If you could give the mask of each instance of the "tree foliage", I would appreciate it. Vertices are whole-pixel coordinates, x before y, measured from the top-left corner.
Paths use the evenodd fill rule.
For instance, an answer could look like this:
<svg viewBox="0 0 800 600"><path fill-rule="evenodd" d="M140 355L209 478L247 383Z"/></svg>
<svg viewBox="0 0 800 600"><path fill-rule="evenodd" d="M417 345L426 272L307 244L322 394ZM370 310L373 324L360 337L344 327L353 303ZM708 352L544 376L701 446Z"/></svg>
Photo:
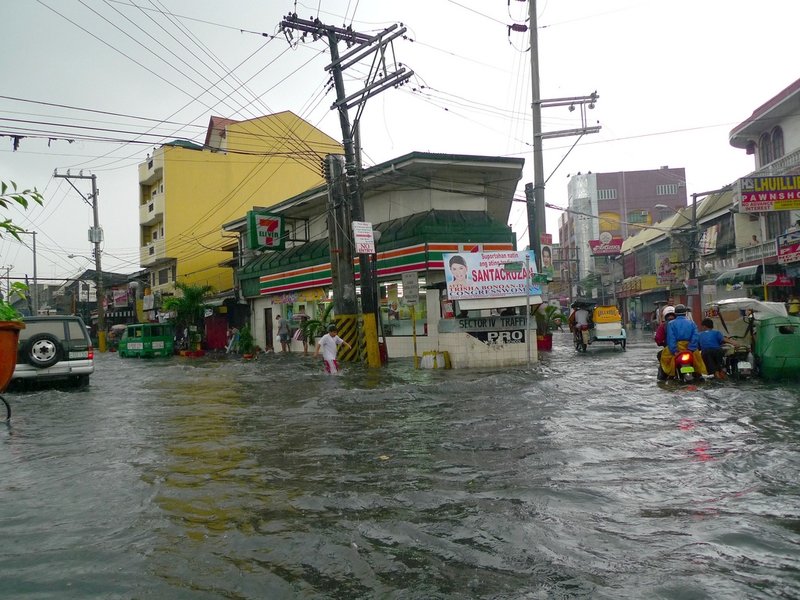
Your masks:
<svg viewBox="0 0 800 600"><path fill-rule="evenodd" d="M11 181L8 182L0 181L0 207L7 210L14 203L19 204L22 208L27 209L31 201L35 202L39 204L43 204L43 197L35 188L20 190L15 182ZM8 218L0 220L0 237L2 237L4 232L11 235L17 239L20 239L18 234L25 229L15 224Z"/></svg>
<svg viewBox="0 0 800 600"><path fill-rule="evenodd" d="M176 287L182 295L165 298L162 305L165 311L175 311L174 323L179 327L188 327L194 325L198 327L198 331L202 331L204 313L206 306L204 300L214 291L213 287L206 285L201 286L177 283Z"/></svg>
<svg viewBox="0 0 800 600"><path fill-rule="evenodd" d="M330 316L335 304L330 302L322 314L319 319L306 320L300 327L305 337L309 344L314 345L317 337L320 337L327 332L327 328L330 323Z"/></svg>

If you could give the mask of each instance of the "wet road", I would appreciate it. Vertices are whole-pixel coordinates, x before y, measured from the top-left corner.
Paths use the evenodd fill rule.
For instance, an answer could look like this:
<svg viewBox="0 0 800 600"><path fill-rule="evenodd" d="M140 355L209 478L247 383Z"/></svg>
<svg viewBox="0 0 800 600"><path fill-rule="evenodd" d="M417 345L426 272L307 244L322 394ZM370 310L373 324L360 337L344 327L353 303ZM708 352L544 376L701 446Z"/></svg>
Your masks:
<svg viewBox="0 0 800 600"><path fill-rule="evenodd" d="M555 351L536 367L483 372L416 371L398 362L376 374L354 367L338 378L325 377L312 359L279 356L253 363L221 359L121 360L113 354L100 357L88 391L52 390L7 394L15 412L10 425L0 425L0 598L249 598L533 598L800 598L800 391L788 385L710 383L694 388L657 386L653 344L634 338L627 353L602 345L578 356L568 347L568 334L556 334Z"/></svg>

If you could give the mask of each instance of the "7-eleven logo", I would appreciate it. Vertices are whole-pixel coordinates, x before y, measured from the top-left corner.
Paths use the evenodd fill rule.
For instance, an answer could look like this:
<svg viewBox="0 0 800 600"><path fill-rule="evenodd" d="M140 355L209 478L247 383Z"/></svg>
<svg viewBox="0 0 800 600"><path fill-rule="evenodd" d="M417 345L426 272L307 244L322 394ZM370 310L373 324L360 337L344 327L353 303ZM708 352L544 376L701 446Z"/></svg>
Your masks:
<svg viewBox="0 0 800 600"><path fill-rule="evenodd" d="M280 240L280 219L268 217L257 217L257 233L259 243L265 246L275 246L279 244Z"/></svg>

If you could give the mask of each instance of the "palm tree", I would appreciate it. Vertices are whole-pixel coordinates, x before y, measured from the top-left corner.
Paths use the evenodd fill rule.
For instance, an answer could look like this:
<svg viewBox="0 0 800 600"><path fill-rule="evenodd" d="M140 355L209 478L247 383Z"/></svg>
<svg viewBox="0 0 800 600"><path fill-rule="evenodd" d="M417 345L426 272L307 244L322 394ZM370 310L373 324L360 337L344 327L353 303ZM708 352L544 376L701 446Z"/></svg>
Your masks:
<svg viewBox="0 0 800 600"><path fill-rule="evenodd" d="M322 336L327 332L327 328L331 321L330 319L330 315L334 307L334 302L330 302L323 312L319 319L306 320L300 327L306 339L312 347L315 343L315 339Z"/></svg>
<svg viewBox="0 0 800 600"><path fill-rule="evenodd" d="M204 302L205 298L214 291L213 287L208 285L199 286L180 283L176 283L176 288L181 292L181 296L173 296L164 300L163 309L175 312L175 316L172 320L179 329L187 328L191 333L194 327L194 334L190 333L189 338L192 349L198 349L202 338L204 311L206 306Z"/></svg>

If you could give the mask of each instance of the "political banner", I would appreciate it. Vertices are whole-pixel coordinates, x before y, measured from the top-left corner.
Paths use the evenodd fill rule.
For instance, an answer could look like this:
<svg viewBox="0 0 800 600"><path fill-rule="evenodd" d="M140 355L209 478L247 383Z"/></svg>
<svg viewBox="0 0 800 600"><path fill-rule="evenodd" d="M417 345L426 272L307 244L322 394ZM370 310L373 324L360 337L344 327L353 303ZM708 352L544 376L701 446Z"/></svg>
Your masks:
<svg viewBox="0 0 800 600"><path fill-rule="evenodd" d="M524 296L528 285L528 295L541 295L541 286L533 282L536 271L535 256L533 251L522 252L514 251L489 252L445 253L443 256L448 298L452 300L479 299ZM527 254L530 273L526 270L526 254Z"/></svg>

